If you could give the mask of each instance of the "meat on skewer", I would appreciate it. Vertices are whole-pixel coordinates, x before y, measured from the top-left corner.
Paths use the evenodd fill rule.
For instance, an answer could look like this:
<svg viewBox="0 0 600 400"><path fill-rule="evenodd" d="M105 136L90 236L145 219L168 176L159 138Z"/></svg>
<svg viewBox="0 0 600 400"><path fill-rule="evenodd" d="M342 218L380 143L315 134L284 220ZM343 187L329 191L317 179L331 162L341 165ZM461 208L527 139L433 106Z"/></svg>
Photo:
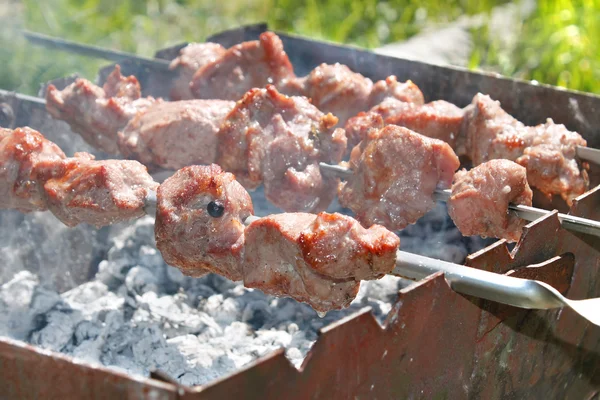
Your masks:
<svg viewBox="0 0 600 400"><path fill-rule="evenodd" d="M520 238L522 229L526 222L509 212L509 204L522 204L531 207L533 194L528 184L525 168L509 160L491 160L468 171L464 169L455 173L451 197L447 200L449 214L462 234L466 236L478 235L484 237L493 237L504 238L510 241L516 241Z"/></svg>
<svg viewBox="0 0 600 400"><path fill-rule="evenodd" d="M526 167L528 182L546 195L561 195L569 205L575 197L588 190L589 182L585 164L576 159L578 148L586 146L586 142L579 134L567 130L564 125L556 124L550 119L544 124L533 127L527 127L504 111L498 102L485 95L477 94L470 105L463 110L442 100L418 106L387 99L367 113L363 113L349 120L345 127L348 137L349 143L353 144L365 137L369 129L378 124L378 116L382 117L385 123L403 126L427 136L442 139L451 144L458 155L465 155L476 165L495 159L508 159Z"/></svg>
<svg viewBox="0 0 600 400"><path fill-rule="evenodd" d="M170 92L170 99L175 101L180 100L190 100L194 98L190 90L190 83L195 73L204 66L215 61L225 53L226 49L219 44L207 42L208 43L191 43L181 49L179 56L172 60L168 69L178 72L178 76L172 84Z"/></svg>
<svg viewBox="0 0 600 400"><path fill-rule="evenodd" d="M366 226L373 224L380 224L392 230L398 230L414 223L435 206L434 193L436 189L445 189L451 186L454 173L460 166L459 159L447 143L418 134L402 127L389 125L380 129L371 129L365 139L353 149L349 165L353 174L339 186L339 198L340 204L351 209L357 215L357 219ZM383 126L381 118L378 123Z"/></svg>
<svg viewBox="0 0 600 400"><path fill-rule="evenodd" d="M249 287L259 287L267 293L288 296L308 303L320 312L347 306L357 293L360 279L376 279L386 273L423 277L435 271L445 271L453 282L465 275L469 278L461 286L463 292L498 301L498 291L487 293L491 277L471 269L398 251L399 239L384 228L376 225L366 230L350 217L323 213L316 215L301 213L282 214L261 219L251 216L244 218L252 209L248 193L219 167L212 165L203 167L186 167L167 180L157 197L155 190L158 184L151 182L142 192L147 209L157 209L158 230L157 239L163 253L188 274L202 275L206 270L217 270L232 277L239 273ZM82 203L86 207L111 197L105 193L125 188L126 193L136 191L145 184L131 175L134 169L126 169L136 161L112 162L115 170L121 169L128 179L116 179L122 184L112 185L103 167L87 169L75 174L77 179L54 177L46 180L47 167L60 174L65 164L94 161L84 155L70 159L64 158L54 145L29 128L0 131L0 170L11 172L9 178L0 182L0 191L11 196L22 196L27 204L30 197L19 192L20 184L45 188L52 179L71 182L77 181L92 183L69 188L70 193L75 192L90 200ZM102 204L90 212L93 220L111 223L115 214L113 205ZM496 287L513 295L520 280L512 280ZM233 250L224 265L216 265L226 253L217 243L227 243ZM169 246L174 242L169 232L177 232L183 246ZM51 154L58 157L58 161L33 155L37 151L44 155ZM82 204L70 201L64 208L78 208ZM144 182L149 182L141 167L138 171ZM184 230L174 230L178 223L184 223ZM107 187L98 191L97 182ZM225 241L211 241L212 235ZM530 297L525 297L527 306L531 305ZM530 289L532 282L521 282ZM108 215L104 218L98 218L103 211ZM208 237L196 234L208 231ZM190 239L199 239L195 247ZM130 217L129 209L123 213ZM562 304L571 304L563 299Z"/></svg>
<svg viewBox="0 0 600 400"><path fill-rule="evenodd" d="M117 133L126 126L130 119L140 112L161 101L151 97L141 98L141 88L136 78L132 76L125 77L121 75L119 66L116 66L114 71L110 74L104 86L101 88L84 79L78 79L62 91L58 90L53 84L49 86L46 95L46 109L54 118L66 121L71 127L73 131L79 134L90 144L96 148L111 154L118 154Z"/></svg>
<svg viewBox="0 0 600 400"><path fill-rule="evenodd" d="M322 176L318 162L339 163L346 149L346 139L343 129L336 129L337 118L329 114L325 115L315 107L304 97L282 95L271 84L266 89L254 89L249 91L236 105L233 111L227 116L218 134L218 149L217 162L222 168L235 174L238 180L247 188L252 189L264 182L265 196L274 204L287 211L304 211L325 210L336 195L337 179L330 176Z"/></svg>
<svg viewBox="0 0 600 400"><path fill-rule="evenodd" d="M129 220L144 215L145 198L158 187L158 183L154 182L144 166L137 161L127 160L111 160L95 161L92 156L86 153L76 153L74 158L67 158L57 146L43 137L40 133L30 128L18 128L14 130L2 130L0 134L0 176L0 208L15 208L23 212L49 210L66 225L73 226L83 222L98 226Z"/></svg>
<svg viewBox="0 0 600 400"><path fill-rule="evenodd" d="M299 301L307 303L320 312L347 307L358 293L360 280L377 279L392 271L395 266L399 238L384 228L376 225L367 230L351 217L335 214L284 213L257 219L244 228L244 221L253 209L247 193L234 179L232 174L224 172L216 165L186 167L177 172L159 187L157 198L156 236L158 248L167 262L194 276L215 272L243 282L245 286L260 289L266 293L278 296L289 296Z"/></svg>

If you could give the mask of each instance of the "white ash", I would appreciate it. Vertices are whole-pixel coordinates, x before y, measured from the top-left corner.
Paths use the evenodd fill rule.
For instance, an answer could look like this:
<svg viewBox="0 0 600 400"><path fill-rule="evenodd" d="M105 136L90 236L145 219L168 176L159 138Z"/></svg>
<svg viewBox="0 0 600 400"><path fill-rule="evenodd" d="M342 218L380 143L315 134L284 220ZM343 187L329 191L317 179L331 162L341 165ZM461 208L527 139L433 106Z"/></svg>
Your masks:
<svg viewBox="0 0 600 400"><path fill-rule="evenodd" d="M0 288L0 334L23 340L43 348L68 354L87 362L98 363L134 374L148 375L152 370L160 370L185 385L205 384L234 371L254 360L281 347L285 348L288 359L298 368L317 337L319 329L366 306L370 306L381 323L389 311L399 289L410 282L391 276L362 284L358 297L347 310L331 312L322 319L308 306L286 298L275 298L215 275L195 279L183 276L177 269L167 266L154 246L153 218L147 217L130 224L115 226L96 236L89 236L94 228L84 227L79 231L70 231L48 214L33 214L20 219L9 212L0 215L15 226L3 225L1 233L4 266L0 282L5 282ZM400 233L404 250L462 263L467 253L477 250L484 241L462 238L450 221L441 205L415 225ZM92 268L84 261L86 273L97 271L89 281L82 283L67 279L72 284L69 291L63 291L55 284L62 268L60 259L69 249L77 253L100 253L103 259ZM257 199L256 214L264 215L273 209ZM77 261L68 259L64 268L73 273ZM72 247L72 241L78 234L84 250ZM24 250L37 252L38 257L22 259ZM47 255L53 249L58 255Z"/></svg>

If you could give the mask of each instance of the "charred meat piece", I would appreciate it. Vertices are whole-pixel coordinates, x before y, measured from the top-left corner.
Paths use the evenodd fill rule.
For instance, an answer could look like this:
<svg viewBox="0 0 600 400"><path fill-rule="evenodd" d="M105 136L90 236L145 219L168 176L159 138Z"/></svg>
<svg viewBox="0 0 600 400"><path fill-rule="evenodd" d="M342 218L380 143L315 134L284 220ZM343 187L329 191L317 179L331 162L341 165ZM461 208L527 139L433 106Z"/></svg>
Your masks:
<svg viewBox="0 0 600 400"><path fill-rule="evenodd" d="M266 32L260 35L259 41L249 41L231 47L216 60L200 68L194 75L190 85L191 94L196 98L205 99L220 99L237 101L249 90L255 88L262 88L269 84L279 87L285 87L293 83L296 79L291 62L285 52L280 38L272 32Z"/></svg>
<svg viewBox="0 0 600 400"><path fill-rule="evenodd" d="M207 42L209 43L191 43L184 47L180 51L180 55L171 62L170 69L178 72L178 76L173 83L170 93L171 100L188 100L194 98L190 90L190 83L197 70L208 64L217 61L227 50L219 44Z"/></svg>
<svg viewBox="0 0 600 400"><path fill-rule="evenodd" d="M278 296L289 296L298 301L307 303L316 310L322 312L347 307L357 295L361 279L377 279L394 269L399 241L398 237L379 225L366 230L354 219L338 214L325 214L287 213L262 218L250 224L246 230L245 237L246 247L244 255L243 273L245 286L260 289L266 293Z"/></svg>
<svg viewBox="0 0 600 400"><path fill-rule="evenodd" d="M459 146L458 153L467 155L475 166L493 159L506 159L514 161L521 155L527 146L529 133L525 126L502 109L499 102L492 100L488 95L477 94L465 111L463 131L463 137Z"/></svg>
<svg viewBox="0 0 600 400"><path fill-rule="evenodd" d="M527 178L530 184L548 196L559 195L570 205L574 198L584 193L590 185L586 169L587 165L581 165L576 158L576 146L586 146L587 142L577 133L570 131L562 124L556 124L549 118L547 123L528 128L530 132L528 146L516 161L527 169Z"/></svg>
<svg viewBox="0 0 600 400"><path fill-rule="evenodd" d="M43 187L45 181L54 176L63 174L61 161L66 158L61 149L38 132L30 128L26 127L13 130L0 128L0 208L9 209L16 209L22 212L42 211L47 209L47 202Z"/></svg>
<svg viewBox="0 0 600 400"><path fill-rule="evenodd" d="M195 164L209 164L215 162L217 142L217 133L226 116L234 107L234 102L219 100L189 100L156 104L145 111L135 116L119 134L119 148L125 157L136 159L146 165L154 165L168 169L176 169Z"/></svg>
<svg viewBox="0 0 600 400"><path fill-rule="evenodd" d="M456 173L452 187L452 194L448 202L448 213L464 236L478 235L485 237L505 238L509 241L516 241L520 238L522 229L526 222L518 217L509 213L508 209L509 203L531 206L532 202L532 192L527 182L526 171L523 167L509 160L493 160L482 164L468 171L462 170Z"/></svg>
<svg viewBox="0 0 600 400"><path fill-rule="evenodd" d="M350 147L357 144L366 136L368 131L377 123L377 116L381 116L385 124L402 126L425 136L445 141L454 149L462 127L464 111L453 104L440 100L424 104L410 103L389 97L366 113L361 113L348 121L345 128Z"/></svg>
<svg viewBox="0 0 600 400"><path fill-rule="evenodd" d="M334 129L338 119L330 114L325 115L303 97L289 97L281 94L270 84L266 89L252 89L236 105L232 112L228 115L219 132L217 163L234 174L246 188L253 189L264 183L266 197L275 205L287 211L317 211L324 210L336 195L337 179L322 175L318 166L318 162L339 163L345 151L346 139L343 129Z"/></svg>
<svg viewBox="0 0 600 400"><path fill-rule="evenodd" d="M449 145L439 140L428 138L402 127L389 125L381 129L369 131L368 136L352 151L350 164L353 174L347 181L340 184L339 193L339 202L354 211L359 221L364 225L380 224L391 230L401 229L415 222L435 206L433 195L435 190L450 187L454 173L460 165L458 158Z"/></svg>
<svg viewBox="0 0 600 400"><path fill-rule="evenodd" d="M160 100L149 97L141 99L139 83L135 77L123 77L120 73L120 69L117 65L114 71L110 74L103 88L99 87L84 79L79 79L61 91L51 84L46 94L46 109L54 118L62 120L68 123L73 131L79 134L91 145L110 154L118 154L117 135L119 130L123 129L132 117Z"/></svg>
<svg viewBox="0 0 600 400"><path fill-rule="evenodd" d="M237 182L232 174L226 173L218 166L213 164L209 166L193 166L182 168L160 185L157 194L157 212L155 226L155 234L157 246L166 262L190 276L201 276L209 272L217 273L233 280L242 280L241 264L244 245L244 220L253 213L251 198L244 188Z"/></svg>
<svg viewBox="0 0 600 400"><path fill-rule="evenodd" d="M53 214L66 225L71 227L81 223L87 223L99 227L141 217L145 214L144 207L146 199L150 192L156 190L158 185L148 173L146 167L136 161L130 160L102 160L96 161L93 156L87 153L76 153L74 157L63 160L64 168L63 175L49 179L43 186L48 200L48 207Z"/></svg>

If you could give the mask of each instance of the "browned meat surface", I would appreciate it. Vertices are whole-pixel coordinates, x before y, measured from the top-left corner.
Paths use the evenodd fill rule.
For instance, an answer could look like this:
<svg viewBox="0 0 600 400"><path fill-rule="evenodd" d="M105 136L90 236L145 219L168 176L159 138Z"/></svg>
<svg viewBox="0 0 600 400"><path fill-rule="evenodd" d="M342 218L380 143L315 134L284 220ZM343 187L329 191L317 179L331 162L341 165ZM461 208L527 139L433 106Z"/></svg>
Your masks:
<svg viewBox="0 0 600 400"><path fill-rule="evenodd" d="M452 195L447 203L449 214L463 235L468 236L475 235L502 238L512 241L516 241L520 238L522 229L526 222L515 215L509 214L508 207L509 203L531 206L532 202L532 192L527 182L525 168L509 160L491 160L468 171L462 170L456 173L452 187Z"/></svg>
<svg viewBox="0 0 600 400"><path fill-rule="evenodd" d="M157 211L155 229L157 246L166 262L181 269L187 275L200 276L210 272L214 272L233 280L242 280L241 263L244 245L244 219L253 213L251 198L244 188L237 182L232 174L226 173L218 166L213 164L209 166L192 166L181 169L159 186L157 197Z"/></svg>
<svg viewBox="0 0 600 400"><path fill-rule="evenodd" d="M380 224L391 230L401 229L415 222L435 206L433 195L435 190L450 187L454 173L460 165L458 158L449 145L439 140L428 138L402 127L389 125L381 129L369 131L368 137L352 150L350 164L353 174L349 180L340 184L339 200L342 205L354 211L358 220L364 225Z"/></svg>
<svg viewBox="0 0 600 400"><path fill-rule="evenodd" d="M576 146L586 146L586 142L578 133L568 131L563 125L555 124L551 119L544 124L533 127L526 127L503 110L498 102L485 95L479 94L474 97L472 104L466 110L463 127L465 142L464 150L475 166L492 159L506 159L514 161L526 167L528 180L530 184L549 196L559 194L570 205L573 199L587 190L589 183L585 165L580 165L576 159Z"/></svg>
<svg viewBox="0 0 600 400"><path fill-rule="evenodd" d="M22 212L47 210L46 198L43 188L45 180L57 174L62 174L61 162L65 157L64 153L53 143L44 138L40 133L30 128L25 127L13 130L5 129L0 129L0 208L9 209L17 209Z"/></svg>
<svg viewBox="0 0 600 400"><path fill-rule="evenodd" d="M542 124L535 127L528 128L530 132L528 146L516 161L527 169L527 179L531 185L548 195L560 195L570 205L574 198L584 193L589 188L589 181L586 169L576 160L576 146L586 146L586 142L578 133L567 130L563 124L555 124L550 118L546 124Z"/></svg>
<svg viewBox="0 0 600 400"><path fill-rule="evenodd" d="M361 111L368 109L369 98L373 84L371 80L358 73L353 72L345 65L337 63L332 65L322 64L311 71L304 81L304 95L312 100L313 104L319 109L324 112L330 112L338 118L342 124L349 118Z"/></svg>
<svg viewBox="0 0 600 400"><path fill-rule="evenodd" d="M80 223L87 223L99 227L140 217L144 215L145 200L150 192L156 190L158 185L148 173L146 167L136 161L130 160L94 160L92 155L85 153L76 153L75 157L63 160L65 174L48 180L44 186L48 201L48 207L53 214L67 226L74 226Z"/></svg>
<svg viewBox="0 0 600 400"><path fill-rule="evenodd" d="M283 87L290 84L296 80L293 68L283 48L283 44L278 36L271 32L266 32L260 35L260 40L241 43L230 48L215 61L204 66L195 73L190 85L191 94L196 98L209 99L238 100L249 90L253 88L262 88L269 84Z"/></svg>
<svg viewBox="0 0 600 400"><path fill-rule="evenodd" d="M106 152L118 155L117 136L118 131L124 128L130 119L158 101L152 97L140 98L140 87L136 77L123 77L120 73L120 69L117 65L114 70L108 78L103 88L99 87L84 79L79 79L61 91L52 85L49 86L46 95L46 109L54 118L62 120L68 123L73 131L79 134L91 145Z"/></svg>
<svg viewBox="0 0 600 400"><path fill-rule="evenodd" d="M392 97L388 97L379 104L375 106L367 113L361 113L349 120L345 127L350 147L356 145L366 136L368 131L379 123L377 116L381 116L385 124L402 126L428 137L445 141L454 148L462 126L464 111L456 106L445 101L435 101L423 105L402 101Z"/></svg>
<svg viewBox="0 0 600 400"><path fill-rule="evenodd" d="M119 148L125 157L136 159L146 165L154 165L169 169L178 169L189 165L214 163L216 158L217 136L220 126L229 112L233 109L235 102L221 100L189 100L164 103L160 103L135 116L119 134Z"/></svg>
<svg viewBox="0 0 600 400"><path fill-rule="evenodd" d="M492 100L488 95L477 94L470 105L466 108L463 127L464 145L460 140L458 152L459 155L465 154L471 159L474 165L478 165L484 162L494 159L506 159L514 161L522 154L527 145L527 137L528 133L523 124L504 111L501 107L499 102Z"/></svg>
<svg viewBox="0 0 600 400"><path fill-rule="evenodd" d="M410 81L399 83L394 75L373 84L371 80L358 73L353 72L345 65L337 63L332 65L322 64L314 69L307 77L300 80L304 89L304 95L310 98L315 106L324 112L330 112L339 118L340 124L344 125L348 119L359 113L377 105L389 97L405 102L409 102L417 104L423 104L423 96L419 88Z"/></svg>
<svg viewBox="0 0 600 400"><path fill-rule="evenodd" d="M339 163L345 150L346 140L343 130L334 128L338 120L330 114L325 115L303 97L289 97L281 94L271 85L264 89L252 89L238 103L220 128L217 161L224 169L233 173L247 189L252 189L264 183L266 197L275 205L287 211L316 211L324 210L335 196L337 179L322 175L318 167L318 162Z"/></svg>
<svg viewBox="0 0 600 400"><path fill-rule="evenodd" d="M418 86L409 80L405 82L398 82L396 76L391 75L384 80L377 81L374 85L369 100L368 106L362 110L366 110L379 104L389 97L394 98L403 102L413 103L417 105L421 105L424 104L424 97Z"/></svg>
<svg viewBox="0 0 600 400"><path fill-rule="evenodd" d="M174 80L170 94L171 100L188 100L193 98L190 88L190 83L196 71L202 67L219 59L226 51L224 47L216 43L191 43L180 50L180 55L171 62L170 69L178 71L178 77Z"/></svg>
<svg viewBox="0 0 600 400"><path fill-rule="evenodd" d="M394 269L399 238L380 226L375 226L368 230L363 228L352 218L338 214L325 214L287 213L262 218L250 224L245 233L246 247L244 257L243 273L245 286L260 289L266 293L278 296L289 296L298 301L307 303L316 310L322 312L347 307L357 295L361 279L377 279Z"/></svg>

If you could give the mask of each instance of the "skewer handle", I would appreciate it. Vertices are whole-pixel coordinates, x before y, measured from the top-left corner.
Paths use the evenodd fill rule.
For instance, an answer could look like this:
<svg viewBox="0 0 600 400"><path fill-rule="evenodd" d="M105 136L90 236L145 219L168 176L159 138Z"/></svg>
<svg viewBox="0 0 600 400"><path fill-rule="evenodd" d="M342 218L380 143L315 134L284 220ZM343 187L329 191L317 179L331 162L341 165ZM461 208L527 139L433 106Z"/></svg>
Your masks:
<svg viewBox="0 0 600 400"><path fill-rule="evenodd" d="M165 71L169 70L169 66L170 62L166 60L147 58L124 52L115 50L110 50L90 45L86 45L29 31L23 31L23 34L29 42L46 47L75 53L86 56L100 58L116 62L127 60L131 60L143 65Z"/></svg>

